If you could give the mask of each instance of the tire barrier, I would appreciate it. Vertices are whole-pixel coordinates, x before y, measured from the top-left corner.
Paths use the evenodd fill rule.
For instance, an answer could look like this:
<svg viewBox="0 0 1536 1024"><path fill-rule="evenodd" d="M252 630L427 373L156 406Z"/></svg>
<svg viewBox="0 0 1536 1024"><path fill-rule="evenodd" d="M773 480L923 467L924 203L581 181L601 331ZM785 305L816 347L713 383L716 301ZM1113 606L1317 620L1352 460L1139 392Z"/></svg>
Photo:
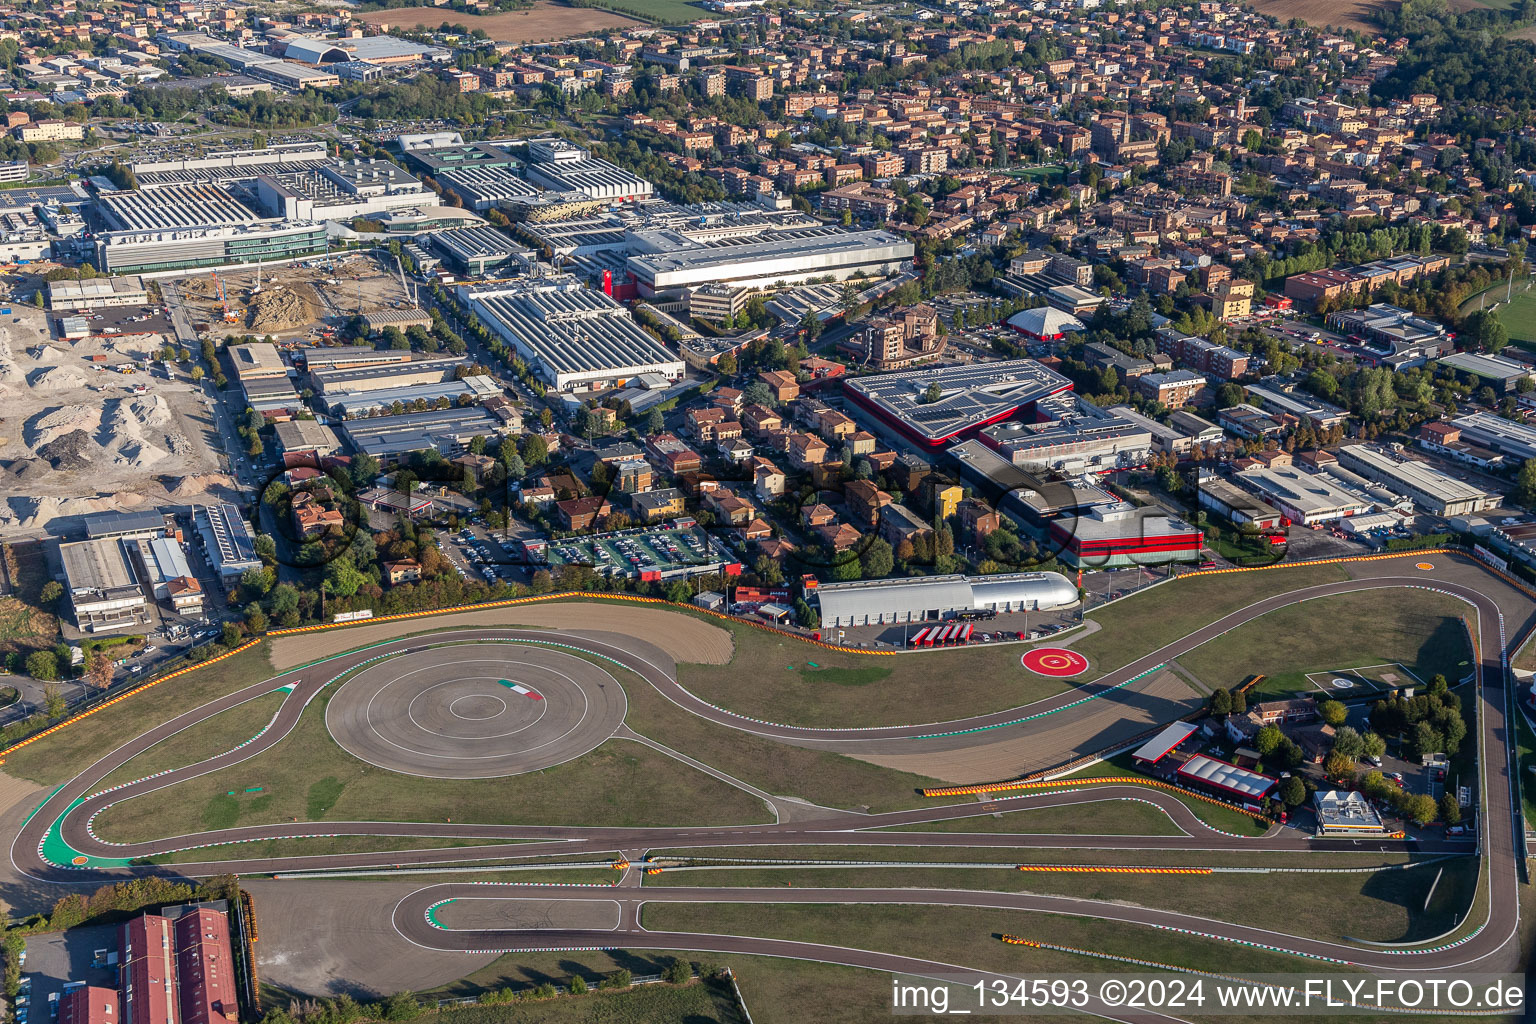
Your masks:
<svg viewBox="0 0 1536 1024"><path fill-rule="evenodd" d="M1072 780L1068 783L1043 781L1031 782L1017 782L922 789L922 795L926 797L946 797L1026 790L1039 790L1054 786L1051 792L1068 792L1079 787L1118 784L1140 785L1161 789L1244 814L1272 826L1277 823L1267 816L1257 812L1249 812L1223 801L1157 780L1126 776L1108 776L1090 779Z"/></svg>
<svg viewBox="0 0 1536 1024"><path fill-rule="evenodd" d="M227 659L261 642L261 638L254 638L222 654L194 665L189 666L148 681L102 703L68 718L40 732L19 741L0 751L0 765L5 764L5 756L14 751L52 735L63 729L133 696L168 681Z"/></svg>
<svg viewBox="0 0 1536 1024"><path fill-rule="evenodd" d="M1073 865L1049 865L1021 864L1014 869L1021 872L1057 873L1120 874L1155 875L1212 875L1216 872L1211 867L1147 867L1125 866Z"/></svg>

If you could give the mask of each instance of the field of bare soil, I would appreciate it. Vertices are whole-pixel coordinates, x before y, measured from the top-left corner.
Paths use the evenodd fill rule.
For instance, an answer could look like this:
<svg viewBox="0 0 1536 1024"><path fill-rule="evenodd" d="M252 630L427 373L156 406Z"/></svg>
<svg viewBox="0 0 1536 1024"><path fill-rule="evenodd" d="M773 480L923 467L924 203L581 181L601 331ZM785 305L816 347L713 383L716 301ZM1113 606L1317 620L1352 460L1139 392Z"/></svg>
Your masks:
<svg viewBox="0 0 1536 1024"><path fill-rule="evenodd" d="M360 15L361 20L376 28L413 28L419 26L435 27L444 23L461 24L471 29L483 29L493 40L514 43L547 41L575 37L610 29L636 27L644 23L617 13L597 8L574 8L542 3L526 10L503 12L492 15L473 15L457 13L443 8L423 7L396 8Z"/></svg>

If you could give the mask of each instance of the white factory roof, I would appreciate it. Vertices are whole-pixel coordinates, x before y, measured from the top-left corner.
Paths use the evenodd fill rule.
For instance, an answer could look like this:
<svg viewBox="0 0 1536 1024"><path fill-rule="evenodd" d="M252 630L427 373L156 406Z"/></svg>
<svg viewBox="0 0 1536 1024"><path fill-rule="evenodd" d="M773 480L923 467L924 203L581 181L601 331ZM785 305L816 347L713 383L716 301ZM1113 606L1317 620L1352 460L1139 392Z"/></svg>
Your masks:
<svg viewBox="0 0 1536 1024"><path fill-rule="evenodd" d="M856 400L863 400L896 419L934 444L967 429L1005 418L1020 408L1072 388L1071 380L1031 358L936 368L926 368L874 375L848 381L846 387ZM929 403L924 400L931 384L938 384L941 393L938 401Z"/></svg>
<svg viewBox="0 0 1536 1024"><path fill-rule="evenodd" d="M1276 779L1203 755L1197 755L1187 760L1177 773L1255 800L1262 798L1275 784Z"/></svg>
<svg viewBox="0 0 1536 1024"><path fill-rule="evenodd" d="M131 231L146 231L202 227L222 227L254 224L262 218L235 198L227 189L215 184L168 185L151 191L123 191L104 193L98 198L98 207L112 228Z"/></svg>
<svg viewBox="0 0 1536 1024"><path fill-rule="evenodd" d="M1478 499L1487 496L1488 492L1447 474L1421 461L1397 456L1369 445L1357 444L1343 447L1338 451L1341 458L1352 458L1383 475L1420 491L1451 503Z"/></svg>
<svg viewBox="0 0 1536 1024"><path fill-rule="evenodd" d="M1344 515L1369 509L1373 503L1364 497L1347 490L1325 474L1306 471L1293 466L1258 467L1243 470L1236 478L1239 483L1255 487L1264 495L1307 516Z"/></svg>
<svg viewBox="0 0 1536 1024"><path fill-rule="evenodd" d="M898 578L822 584L817 592L822 622L835 624L861 621L923 619L932 611L947 612L991 609L999 606L1053 608L1077 603L1078 590L1066 577L1052 571L967 577L959 574L911 578Z"/></svg>
<svg viewBox="0 0 1536 1024"><path fill-rule="evenodd" d="M1501 356L1484 353L1460 352L1443 356L1438 360L1442 364L1482 378L1501 380L1515 380L1533 375L1532 367L1524 363Z"/></svg>
<svg viewBox="0 0 1536 1024"><path fill-rule="evenodd" d="M1050 337L1058 334L1085 330L1085 325L1075 317L1054 307L1045 306L1021 311L1008 319L1008 325L1018 330L1040 337Z"/></svg>
<svg viewBox="0 0 1536 1024"><path fill-rule="evenodd" d="M1474 412L1451 420L1451 425L1460 429L1471 441L1493 448L1501 453L1514 455L1520 458L1536 458L1536 427L1506 419L1492 413Z"/></svg>
<svg viewBox="0 0 1536 1024"><path fill-rule="evenodd" d="M1197 726L1191 722L1179 721L1170 724L1155 735L1133 753L1133 758L1138 761L1155 762L1165 756L1196 731Z"/></svg>

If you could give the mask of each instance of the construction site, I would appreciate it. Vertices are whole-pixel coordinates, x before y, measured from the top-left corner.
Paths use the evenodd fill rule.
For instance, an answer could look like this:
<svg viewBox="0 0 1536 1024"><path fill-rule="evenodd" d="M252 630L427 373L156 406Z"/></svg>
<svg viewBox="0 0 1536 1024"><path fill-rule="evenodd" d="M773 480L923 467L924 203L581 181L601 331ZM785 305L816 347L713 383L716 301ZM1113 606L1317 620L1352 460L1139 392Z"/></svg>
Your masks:
<svg viewBox="0 0 1536 1024"><path fill-rule="evenodd" d="M411 289L395 259L386 254L363 253L317 257L306 261L189 276L176 282L183 302L199 331L218 337L254 334L281 340L317 339L355 315L414 306Z"/></svg>
<svg viewBox="0 0 1536 1024"><path fill-rule="evenodd" d="M0 317L0 525L0 537L60 529L59 520L98 511L128 510L195 501L230 500L237 495L232 480L220 470L218 437L207 393L192 377L193 363L161 361L162 349L170 338L145 321L143 332L96 333L80 338L57 338L43 310L17 304Z"/></svg>

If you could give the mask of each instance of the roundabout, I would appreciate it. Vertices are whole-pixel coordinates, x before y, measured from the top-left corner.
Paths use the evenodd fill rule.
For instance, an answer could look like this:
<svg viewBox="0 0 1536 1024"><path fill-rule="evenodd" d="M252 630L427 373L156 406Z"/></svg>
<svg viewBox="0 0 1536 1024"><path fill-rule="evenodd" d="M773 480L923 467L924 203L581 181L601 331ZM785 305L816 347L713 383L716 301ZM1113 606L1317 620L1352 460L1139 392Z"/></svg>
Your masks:
<svg viewBox="0 0 1536 1024"><path fill-rule="evenodd" d="M468 779L503 777L548 768L583 755L610 738L623 721L627 704L621 685L603 669L570 654L521 646L466 645L405 653L369 667L342 685L326 707L326 727L336 743L353 756L391 772L431 778Z"/></svg>

